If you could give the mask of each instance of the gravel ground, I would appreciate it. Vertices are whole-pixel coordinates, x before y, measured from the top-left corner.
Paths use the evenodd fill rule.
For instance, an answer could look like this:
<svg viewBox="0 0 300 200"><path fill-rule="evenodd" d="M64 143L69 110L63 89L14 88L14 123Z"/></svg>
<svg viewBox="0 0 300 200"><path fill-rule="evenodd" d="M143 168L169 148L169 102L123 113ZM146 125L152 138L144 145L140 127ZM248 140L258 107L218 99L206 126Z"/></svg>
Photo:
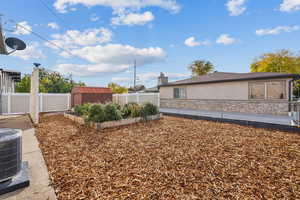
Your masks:
<svg viewBox="0 0 300 200"><path fill-rule="evenodd" d="M101 132L75 124L61 115L43 116L41 122L37 129L37 136L46 161L52 182L59 200L96 199L181 199L300 199L300 135L288 133L229 124L169 117L164 117L162 120L105 130Z"/></svg>

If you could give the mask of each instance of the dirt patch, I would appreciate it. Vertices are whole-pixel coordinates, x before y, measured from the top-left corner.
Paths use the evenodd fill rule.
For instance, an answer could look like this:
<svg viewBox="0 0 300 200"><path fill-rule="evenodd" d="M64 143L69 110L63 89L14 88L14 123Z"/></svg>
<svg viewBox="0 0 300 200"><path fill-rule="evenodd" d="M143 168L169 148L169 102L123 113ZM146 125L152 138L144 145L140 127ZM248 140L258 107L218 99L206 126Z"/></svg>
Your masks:
<svg viewBox="0 0 300 200"><path fill-rule="evenodd" d="M105 130L100 132L86 127L77 125L61 115L42 117L41 122L37 129L37 134L58 199L163 199L300 199L300 135L241 126L231 124L167 117L162 120Z"/></svg>

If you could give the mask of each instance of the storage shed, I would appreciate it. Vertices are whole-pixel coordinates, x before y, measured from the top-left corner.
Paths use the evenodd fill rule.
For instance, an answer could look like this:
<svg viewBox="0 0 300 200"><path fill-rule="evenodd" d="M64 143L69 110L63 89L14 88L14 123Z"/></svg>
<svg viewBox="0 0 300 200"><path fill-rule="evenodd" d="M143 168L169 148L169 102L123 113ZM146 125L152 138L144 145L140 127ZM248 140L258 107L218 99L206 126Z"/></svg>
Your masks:
<svg viewBox="0 0 300 200"><path fill-rule="evenodd" d="M71 94L72 98L71 103L72 107L76 106L77 105L81 105L85 103L105 103L111 101L112 101L112 91L110 88L100 87L91 87L79 86L75 86L72 90Z"/></svg>

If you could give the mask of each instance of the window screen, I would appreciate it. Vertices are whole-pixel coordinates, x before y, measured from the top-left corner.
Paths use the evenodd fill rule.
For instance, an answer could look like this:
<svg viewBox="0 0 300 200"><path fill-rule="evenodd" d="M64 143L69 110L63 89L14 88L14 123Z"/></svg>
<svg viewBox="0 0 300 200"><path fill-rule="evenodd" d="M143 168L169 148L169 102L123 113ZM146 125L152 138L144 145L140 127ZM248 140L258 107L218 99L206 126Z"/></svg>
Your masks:
<svg viewBox="0 0 300 200"><path fill-rule="evenodd" d="M252 99L285 99L286 97L286 88L285 81L272 81L268 82L262 82L250 83L249 86L249 98Z"/></svg>
<svg viewBox="0 0 300 200"><path fill-rule="evenodd" d="M186 94L185 96L186 91L185 93L185 88L174 88L174 98L185 98Z"/></svg>
<svg viewBox="0 0 300 200"><path fill-rule="evenodd" d="M265 99L265 83L263 82L259 82L257 83L253 83L249 84L250 96L249 94L250 99Z"/></svg>
<svg viewBox="0 0 300 200"><path fill-rule="evenodd" d="M284 99L286 98L285 89L285 81L275 81L277 82L273 81L275 82L269 82L265 83L267 84L267 99Z"/></svg>

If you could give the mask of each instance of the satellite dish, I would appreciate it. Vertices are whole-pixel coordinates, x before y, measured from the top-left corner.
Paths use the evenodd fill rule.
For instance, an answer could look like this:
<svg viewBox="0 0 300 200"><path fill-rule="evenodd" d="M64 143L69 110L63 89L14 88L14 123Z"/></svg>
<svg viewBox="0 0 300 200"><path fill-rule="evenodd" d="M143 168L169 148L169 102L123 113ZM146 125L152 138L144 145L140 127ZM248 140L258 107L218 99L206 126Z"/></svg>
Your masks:
<svg viewBox="0 0 300 200"><path fill-rule="evenodd" d="M24 50L26 48L26 44L21 40L17 38L11 37L7 38L6 38L5 42L7 46L11 48L12 49L14 50L10 52L7 54L10 54L17 50Z"/></svg>

